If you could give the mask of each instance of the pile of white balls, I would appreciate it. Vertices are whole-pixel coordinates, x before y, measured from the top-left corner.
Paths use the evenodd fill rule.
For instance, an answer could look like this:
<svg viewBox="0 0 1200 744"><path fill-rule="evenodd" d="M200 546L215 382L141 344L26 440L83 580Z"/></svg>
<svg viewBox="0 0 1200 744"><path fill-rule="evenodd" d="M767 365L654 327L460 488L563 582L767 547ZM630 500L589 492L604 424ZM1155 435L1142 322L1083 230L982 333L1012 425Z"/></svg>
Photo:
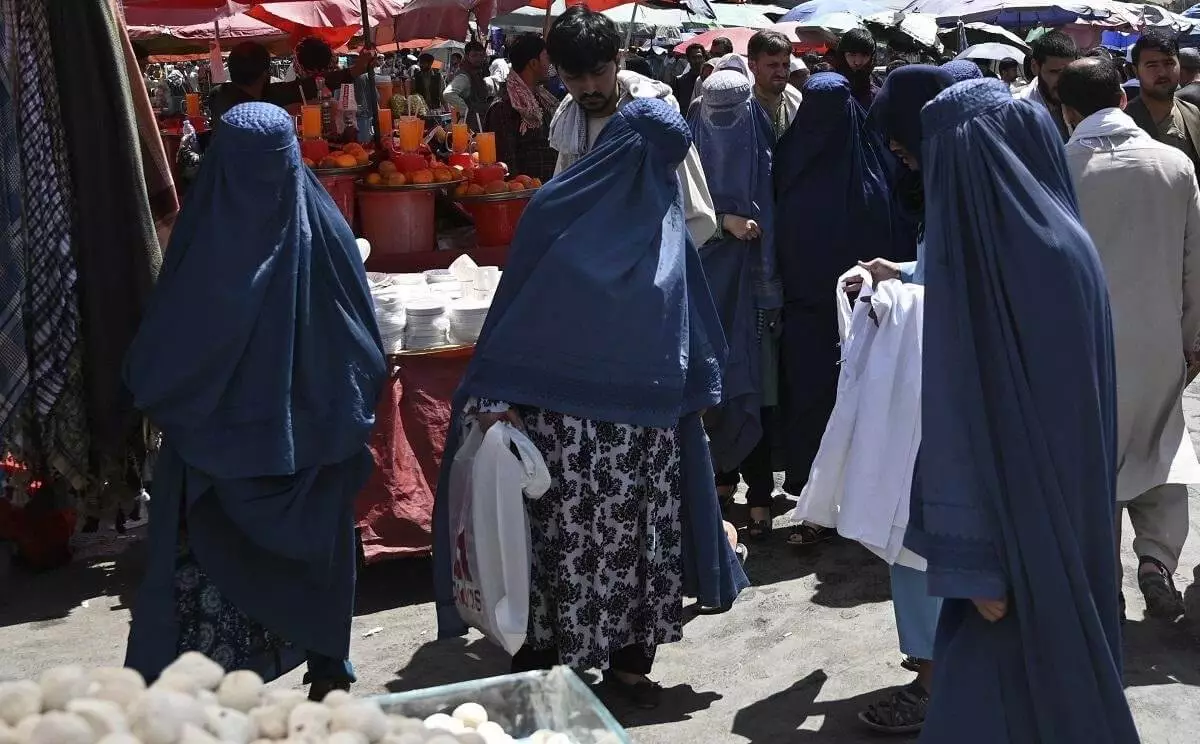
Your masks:
<svg viewBox="0 0 1200 744"><path fill-rule="evenodd" d="M304 692L296 690L266 690L262 679L252 671L237 671L226 674L221 666L199 653L186 653L169 666L152 686L147 687L140 673L126 668L101 668L88 671L73 665L48 670L36 681L0 682L0 744L193 744L286 742L290 744L514 744L513 738L489 718L484 708L472 702L460 706L450 715L440 713L423 720L385 714L378 703L338 691L331 692L322 703L309 702ZM534 744L572 744L566 735L540 730L528 740Z"/></svg>

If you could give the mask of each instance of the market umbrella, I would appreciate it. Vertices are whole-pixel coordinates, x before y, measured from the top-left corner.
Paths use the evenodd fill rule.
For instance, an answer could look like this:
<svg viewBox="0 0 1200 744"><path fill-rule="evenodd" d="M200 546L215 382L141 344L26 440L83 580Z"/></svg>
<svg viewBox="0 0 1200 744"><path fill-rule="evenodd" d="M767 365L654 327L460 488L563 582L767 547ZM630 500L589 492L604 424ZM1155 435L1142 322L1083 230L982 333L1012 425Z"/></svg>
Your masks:
<svg viewBox="0 0 1200 744"><path fill-rule="evenodd" d="M710 30L683 41L674 47L674 51L679 54L685 54L687 48L693 44L700 44L707 50L715 39L721 37L728 38L733 44L733 49L736 54L746 55L749 39L757 33L757 29L745 28L719 28Z"/></svg>
<svg viewBox="0 0 1200 744"><path fill-rule="evenodd" d="M248 40L259 41L270 47L286 42L287 35L275 27L241 13L214 21L210 19L211 10L201 10L198 17L192 10L172 10L165 16L153 11L147 15L144 8L128 8L126 15L127 27L130 38L144 44L154 56L200 54L209 49L210 43L219 37L222 47L226 49Z"/></svg>
<svg viewBox="0 0 1200 744"><path fill-rule="evenodd" d="M970 22L962 25L968 45L990 42L996 42L1011 45L1028 52L1030 46L1022 38L1002 27L982 22ZM938 33L944 43L956 47L958 46L959 27L941 28Z"/></svg>
<svg viewBox="0 0 1200 744"><path fill-rule="evenodd" d="M726 10L737 6L722 5L714 6L723 17L732 17L751 22L723 22L715 23L708 17L693 13L678 5L670 6L632 4L628 3L599 11L619 26L628 28L630 25L653 29L672 29L679 31L689 27L704 30L714 27L751 26L771 26L771 21L764 15L752 12L757 10L759 6L742 6L747 9L738 15L725 15ZM507 29L541 29L545 23L546 11L531 5L526 5L492 18L491 25ZM561 0L556 0L550 14L551 19L565 12L568 5ZM657 32L656 37L665 35Z"/></svg>
<svg viewBox="0 0 1200 744"><path fill-rule="evenodd" d="M871 15L863 19L869 29L883 36L890 44L899 48L917 46L941 52L942 47L936 18L927 14L886 11Z"/></svg>
<svg viewBox="0 0 1200 744"><path fill-rule="evenodd" d="M883 12L903 9L908 0L810 0L797 5L780 18L780 22L802 22L811 23L817 18L834 14L850 14L861 17Z"/></svg>
<svg viewBox="0 0 1200 744"><path fill-rule="evenodd" d="M1026 55L1022 50L1010 45L990 42L971 46L957 55L956 59L986 60L999 61L1010 58L1015 60L1019 63L1023 63Z"/></svg>
<svg viewBox="0 0 1200 744"><path fill-rule="evenodd" d="M249 16L269 24L290 34L297 40L306 36L318 36L335 48L343 45L363 29L363 5L366 7L368 21L372 27L378 26L376 41L384 42L391 41L389 30L404 4L404 0L309 0L309 2L273 2L256 5L245 12Z"/></svg>
<svg viewBox="0 0 1200 744"><path fill-rule="evenodd" d="M1052 3L1045 0L913 0L904 10L936 15L940 25L952 25L960 21L982 21L1007 27L1024 27L1042 24L1049 26L1060 26L1080 21L1111 21L1119 23L1129 23L1135 16L1117 0L1058 0Z"/></svg>

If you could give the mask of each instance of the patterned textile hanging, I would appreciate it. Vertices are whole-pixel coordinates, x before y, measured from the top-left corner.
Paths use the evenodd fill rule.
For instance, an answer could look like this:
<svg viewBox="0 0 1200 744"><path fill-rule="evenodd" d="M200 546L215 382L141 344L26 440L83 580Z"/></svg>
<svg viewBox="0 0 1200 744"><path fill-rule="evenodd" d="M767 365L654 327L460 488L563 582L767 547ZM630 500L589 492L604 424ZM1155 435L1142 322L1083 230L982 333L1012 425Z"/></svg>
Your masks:
<svg viewBox="0 0 1200 744"><path fill-rule="evenodd" d="M75 201L72 236L78 270L87 418L91 438L92 470L101 482L111 483L124 477L132 460L139 462L146 456L142 422L122 381L123 358L139 324L162 259L144 168L139 131L118 15L110 0L79 0L69 3L49 3L46 8L58 91Z"/></svg>
<svg viewBox="0 0 1200 744"><path fill-rule="evenodd" d="M23 309L25 291L24 240L21 209L21 176L19 152L17 147L14 105L16 82L15 49L7 12L0 14L0 442L22 401L29 381Z"/></svg>
<svg viewBox="0 0 1200 744"><path fill-rule="evenodd" d="M51 50L45 0L0 0L11 26L14 58L17 62L16 116L24 208L25 290L23 294L26 347L29 366L28 406L12 433L12 442L30 468L63 477L75 489L83 488L89 471L87 425L85 417L76 268L71 236L72 190Z"/></svg>

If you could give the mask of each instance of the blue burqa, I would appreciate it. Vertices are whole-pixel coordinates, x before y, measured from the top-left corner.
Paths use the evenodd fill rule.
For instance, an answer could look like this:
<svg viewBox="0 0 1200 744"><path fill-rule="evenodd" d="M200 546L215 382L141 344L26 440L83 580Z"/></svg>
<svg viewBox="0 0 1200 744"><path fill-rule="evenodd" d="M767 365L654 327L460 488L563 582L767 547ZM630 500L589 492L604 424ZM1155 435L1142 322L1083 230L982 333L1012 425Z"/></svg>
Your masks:
<svg viewBox="0 0 1200 744"><path fill-rule="evenodd" d="M155 293L127 358L126 379L138 407L164 435L154 479L147 574L134 609L127 663L152 679L176 656L179 626L174 599L174 570L182 527L190 551L226 600L290 644L284 662L265 659L259 673L280 674L309 653L338 660L347 658L354 593L353 501L372 467L366 444L386 372L366 277L352 232L323 187L302 163L291 117L271 104L249 102L226 113L174 229Z"/></svg>
<svg viewBox="0 0 1200 744"><path fill-rule="evenodd" d="M714 463L719 471L733 471L762 439L762 358L756 324L757 309L774 310L783 306L772 237L774 226L771 151L775 136L764 109L753 99L751 81L740 71L731 69L714 72L704 83L702 95L689 123L717 213L736 215L757 221L762 237L746 242L726 233L700 247L699 252L712 297L719 312L729 351L722 382L722 402L704 414Z"/></svg>
<svg viewBox="0 0 1200 744"><path fill-rule="evenodd" d="M977 79L949 87L924 109L924 170L927 198L921 485L914 493L906 542L927 559L930 593L946 598L938 630L933 697L920 741L926 744L1133 744L1138 738L1122 688L1115 548L1115 371L1107 286L1095 249L1081 223L1060 137L1044 107L1013 99L1002 81ZM969 598L1008 599L1008 616L991 624L980 615Z"/></svg>
<svg viewBox="0 0 1200 744"><path fill-rule="evenodd" d="M795 120L775 146L773 168L776 193L775 244L782 276L785 304L783 316L783 404L788 490L796 494L806 481L835 400L838 374L839 342L834 295L837 277L860 262L882 255L893 258L894 233L889 180L890 155L874 130L866 126L866 113L852 95L847 79L836 73L817 73L807 81Z"/></svg>
<svg viewBox="0 0 1200 744"><path fill-rule="evenodd" d="M680 487L685 590L709 607L728 607L748 582L725 537L700 412L720 401L721 368L726 351L718 315L707 289L700 261L687 233L676 169L691 145L686 124L670 105L657 99L638 99L621 108L610 120L589 153L538 191L525 211L511 245L505 269L466 375L455 397L434 512L434 570L440 636L461 635L466 629L454 605L447 505L450 467L461 439L465 403L475 396L597 420L659 428L678 427L682 480Z"/></svg>

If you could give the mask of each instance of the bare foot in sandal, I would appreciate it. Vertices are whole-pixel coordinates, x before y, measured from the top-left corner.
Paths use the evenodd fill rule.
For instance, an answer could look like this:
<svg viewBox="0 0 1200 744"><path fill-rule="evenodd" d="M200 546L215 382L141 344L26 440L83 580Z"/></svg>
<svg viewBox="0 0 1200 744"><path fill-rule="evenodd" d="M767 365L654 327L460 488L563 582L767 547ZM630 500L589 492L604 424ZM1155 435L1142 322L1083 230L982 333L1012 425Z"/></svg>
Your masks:
<svg viewBox="0 0 1200 744"><path fill-rule="evenodd" d="M834 529L828 528L805 522L792 528L791 533L788 538L788 543L793 546L805 547L817 544L833 538L837 533Z"/></svg>

